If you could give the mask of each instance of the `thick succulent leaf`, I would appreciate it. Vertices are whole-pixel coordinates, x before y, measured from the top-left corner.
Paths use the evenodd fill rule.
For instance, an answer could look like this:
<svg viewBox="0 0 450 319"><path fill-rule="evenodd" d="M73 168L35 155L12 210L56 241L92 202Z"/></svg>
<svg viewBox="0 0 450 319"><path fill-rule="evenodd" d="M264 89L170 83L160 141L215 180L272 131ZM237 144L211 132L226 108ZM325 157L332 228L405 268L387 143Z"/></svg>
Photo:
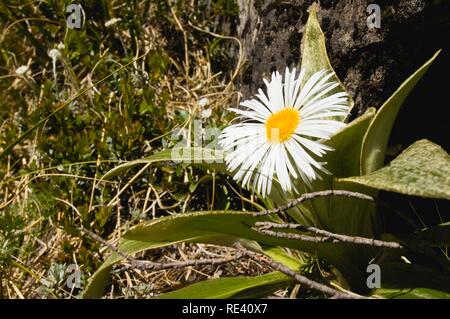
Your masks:
<svg viewBox="0 0 450 319"><path fill-rule="evenodd" d="M265 247L263 246L261 250L268 256L272 258L274 260L295 271L298 270L303 263L303 260L298 258L294 257L286 252L283 248L279 247L270 247L272 246Z"/></svg>
<svg viewBox="0 0 450 319"><path fill-rule="evenodd" d="M197 166L204 167L211 169L215 169L222 172L226 172L226 167L224 163L222 151L195 147L190 148L188 147L177 147L179 148L167 149L138 160L131 161L118 165L106 173L102 178L104 180L110 179L134 167L151 163L160 162L191 163Z"/></svg>
<svg viewBox="0 0 450 319"><path fill-rule="evenodd" d="M237 299L250 298L260 298L269 295L275 291L284 288L292 283L293 279L279 272L274 272L267 274L253 277L249 276L225 277L207 280L192 284L186 287L158 296L159 299L216 299L233 298Z"/></svg>
<svg viewBox="0 0 450 319"><path fill-rule="evenodd" d="M354 246L350 244L336 243L338 244L324 243L316 244L300 241L272 237L264 235L255 231L250 227L257 221L268 221L270 217L254 217L251 212L221 211L212 211L208 212L197 212L175 215L157 219L134 227L124 234L119 247L120 251L126 254L132 254L150 249L161 247L181 242L193 242L230 245L238 241L253 249L260 250L260 245L266 249L268 245L274 247L278 246L291 248L313 253L334 265L340 270L352 272L357 270L340 252L341 246ZM114 252L95 273L91 278L83 294L83 298L98 298L102 296L112 266L123 258ZM279 251L272 251L267 254L279 262L286 262L286 256L281 256ZM294 260L289 260L288 267L295 267Z"/></svg>
<svg viewBox="0 0 450 319"><path fill-rule="evenodd" d="M393 125L399 110L406 98L417 83L426 72L432 63L438 55L440 51L437 51L429 60L407 79L402 84L386 102L381 107L374 118L365 136L361 153L361 167L360 174L356 175L364 175L372 172L382 167L384 162L386 148L391 131Z"/></svg>
<svg viewBox="0 0 450 319"><path fill-rule="evenodd" d="M450 199L450 155L438 145L426 140L419 140L410 146L386 166L367 175L361 176L356 176L343 179L343 181L353 182L362 185L376 189L395 192L402 194L441 199Z"/></svg>
<svg viewBox="0 0 450 319"><path fill-rule="evenodd" d="M301 51L301 68L306 71L301 85L303 86L308 78L316 72L323 70L328 70L334 72L327 55L325 41L325 37L322 31L317 17L318 5L314 3L311 6L309 10L309 17L305 26L305 29L303 33ZM328 96L337 92L347 91L335 73L331 79L341 84L325 96ZM353 108L353 101L350 97L350 104ZM339 119L343 121L343 118Z"/></svg>
<svg viewBox="0 0 450 319"><path fill-rule="evenodd" d="M381 288L373 290L372 295L387 298L405 298L409 299L420 298L450 298L450 276L432 269L417 265L402 263L388 263L380 265L381 271Z"/></svg>
<svg viewBox="0 0 450 319"><path fill-rule="evenodd" d="M359 171L360 161L359 155L361 151L363 138L376 112L376 108L368 108L365 113L350 123L324 143L335 150L327 153L326 153L323 159L326 163L326 168L333 173L333 177L344 177L358 175Z"/></svg>

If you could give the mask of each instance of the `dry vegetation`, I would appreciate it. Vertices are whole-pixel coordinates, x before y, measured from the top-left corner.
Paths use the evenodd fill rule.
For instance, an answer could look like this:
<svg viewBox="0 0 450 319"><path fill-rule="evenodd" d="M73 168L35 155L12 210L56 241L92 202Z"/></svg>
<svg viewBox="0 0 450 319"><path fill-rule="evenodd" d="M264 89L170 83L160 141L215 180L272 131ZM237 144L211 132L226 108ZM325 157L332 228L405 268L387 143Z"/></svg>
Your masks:
<svg viewBox="0 0 450 319"><path fill-rule="evenodd" d="M175 4L170 1L121 2L117 1L90 1L84 6L87 16L86 27L81 31L66 29L63 1L35 2L19 5L2 2L0 9L1 32L0 37L0 89L2 93L1 105L0 150L16 140L19 136L70 98L108 75L112 75L63 108L16 145L10 154L1 160L0 207L0 252L1 298L36 298L75 297L81 289L71 291L66 286L68 264L81 266L83 283L109 253L107 248L81 234L77 226L83 225L114 244L125 230L139 221L205 208L219 209L231 204L242 208L242 201L228 198L240 189L230 181L207 178L205 172L187 167L160 164L142 167L113 181L99 181L100 177L119 162L141 158L172 144L171 133L176 128L190 128L194 119L201 119L205 128L226 122L224 109L238 102L239 94L234 90L233 81L242 62L239 58L237 40L216 34L220 25L234 23L236 8L229 1L212 1L209 5L195 1L185 1ZM183 284L211 277L260 274L268 270L252 261L243 260L228 265L195 267L146 273L138 270L115 272L106 295L113 298L148 297ZM204 256L228 255L228 248L195 244L184 244L153 251L141 257L157 261L182 260ZM113 74L119 67L131 62L129 66ZM230 54L230 48L235 48L236 54Z"/></svg>

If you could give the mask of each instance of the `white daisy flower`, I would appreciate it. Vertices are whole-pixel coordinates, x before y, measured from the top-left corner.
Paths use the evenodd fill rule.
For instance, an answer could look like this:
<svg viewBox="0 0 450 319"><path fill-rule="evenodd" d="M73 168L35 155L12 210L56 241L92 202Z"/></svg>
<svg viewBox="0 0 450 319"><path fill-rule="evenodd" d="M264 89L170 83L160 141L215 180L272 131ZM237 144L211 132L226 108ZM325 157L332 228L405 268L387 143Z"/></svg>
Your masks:
<svg viewBox="0 0 450 319"><path fill-rule="evenodd" d="M244 186L249 187L251 182L255 191L264 196L270 193L273 179L277 180L285 191L296 190L291 180L301 178L305 184L310 185L313 180L320 178L318 171L329 173L324 167L325 163L319 162L312 156L319 157L333 149L319 142L318 139L327 140L346 124L329 118L348 115L350 108L348 100L348 96L344 91L327 96L325 95L337 87L338 83L330 80L333 73L322 70L312 75L300 89L300 84L304 75L303 69L297 77L295 67L291 73L287 67L283 80L279 72L272 73L271 81L264 80L267 87L267 95L259 88L256 99L246 100L240 104L249 110L231 108L243 121L225 128L219 138L219 143L225 151L225 160L229 170L235 172L234 179L241 182Z"/></svg>

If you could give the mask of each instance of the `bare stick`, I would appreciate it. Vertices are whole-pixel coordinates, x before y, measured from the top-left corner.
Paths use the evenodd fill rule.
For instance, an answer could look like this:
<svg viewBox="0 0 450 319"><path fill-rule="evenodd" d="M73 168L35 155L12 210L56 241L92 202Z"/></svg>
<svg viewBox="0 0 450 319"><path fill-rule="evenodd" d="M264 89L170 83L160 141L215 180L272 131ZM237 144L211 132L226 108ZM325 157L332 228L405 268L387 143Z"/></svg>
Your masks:
<svg viewBox="0 0 450 319"><path fill-rule="evenodd" d="M157 271L167 269L179 269L188 267L192 266L211 265L218 265L226 263L237 260L244 257L243 253L238 252L236 255L228 257L220 258L214 258L193 260L189 260L181 262L177 262L163 263L148 261L137 260L120 251L117 247L109 243L99 236L91 231L81 226L81 230L88 235L88 236L106 246L113 251L122 257L125 258L130 265L121 268L120 270L125 270L133 268L137 268L142 270Z"/></svg>
<svg viewBox="0 0 450 319"><path fill-rule="evenodd" d="M378 247L394 249L401 249L405 248L398 242L391 242L356 236L351 236L333 233L328 231L309 226L297 224L280 224L268 222L257 222L255 225L257 231L270 236L281 238L286 238L319 243L328 242L335 243L340 242L367 245L375 247ZM286 229L293 229L305 232L311 232L322 236L324 237L314 237L291 233L271 231L275 228Z"/></svg>
<svg viewBox="0 0 450 319"><path fill-rule="evenodd" d="M160 263L156 262L135 260L128 266L121 268L121 270L124 270L132 268L137 268L143 270L154 271L158 271L168 269L179 269L193 266L212 265L214 266L227 263L237 260L245 256L239 253L233 256L221 258L209 258L194 260L189 260L180 262Z"/></svg>
<svg viewBox="0 0 450 319"><path fill-rule="evenodd" d="M108 242L98 235L82 226L80 226L80 228L82 231L83 232L96 241L107 247L122 257L126 259L127 259L131 258L126 254L122 252L116 247Z"/></svg>
<svg viewBox="0 0 450 319"><path fill-rule="evenodd" d="M333 298L344 299L363 299L364 297L354 294L347 293L339 291L330 287L307 278L295 272L283 265L271 259L267 256L251 251L243 247L241 244L238 243L234 246L246 256L253 259L257 259L267 264L272 268L281 272L293 278L298 282L310 288L321 292Z"/></svg>
<svg viewBox="0 0 450 319"><path fill-rule="evenodd" d="M309 200L313 199L317 197L336 196L341 196L361 199L363 200L374 201L373 197L360 193L342 190L326 190L324 191L314 192L310 193L306 193L302 195L298 198L291 201L287 204L271 210L267 210L259 212L256 212L252 215L257 216L261 216L280 213L298 205L303 202Z"/></svg>

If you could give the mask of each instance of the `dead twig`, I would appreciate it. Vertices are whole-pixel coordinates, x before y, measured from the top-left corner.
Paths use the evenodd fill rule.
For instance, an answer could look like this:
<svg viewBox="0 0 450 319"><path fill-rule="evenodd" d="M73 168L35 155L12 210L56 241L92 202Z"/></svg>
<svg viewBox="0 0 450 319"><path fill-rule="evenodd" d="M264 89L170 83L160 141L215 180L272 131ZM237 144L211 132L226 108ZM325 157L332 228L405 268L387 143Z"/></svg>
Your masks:
<svg viewBox="0 0 450 319"><path fill-rule="evenodd" d="M295 239L305 241L319 243L329 242L334 243L340 242L358 244L393 249L402 249L404 248L399 242L389 242L375 239L356 236L352 236L333 233L325 230L319 229L315 227L298 224L280 224L269 222L257 222L254 229L259 232L271 236L281 238ZM271 229L292 229L304 232L311 232L324 237L315 237L292 233L271 231Z"/></svg>
<svg viewBox="0 0 450 319"><path fill-rule="evenodd" d="M221 258L208 258L204 259L190 260L179 262L174 262L164 263L148 261L138 260L131 257L121 251L115 246L109 243L100 236L85 228L81 226L81 230L90 237L95 240L107 247L125 259L129 264L119 270L121 271L131 269L139 269L149 271L158 271L168 269L179 269L193 266L210 265L214 266L238 260L239 259L245 257L242 253L239 252L233 256Z"/></svg>
<svg viewBox="0 0 450 319"><path fill-rule="evenodd" d="M209 258L193 260L189 260L180 262L175 262L163 263L147 261L135 260L133 258L131 264L121 268L120 267L120 271L136 268L141 270L152 271L157 271L169 269L178 269L196 266L210 265L215 266L228 263L239 259L244 256L241 254L237 254L231 257L217 258ZM126 259L130 262L130 257Z"/></svg>

